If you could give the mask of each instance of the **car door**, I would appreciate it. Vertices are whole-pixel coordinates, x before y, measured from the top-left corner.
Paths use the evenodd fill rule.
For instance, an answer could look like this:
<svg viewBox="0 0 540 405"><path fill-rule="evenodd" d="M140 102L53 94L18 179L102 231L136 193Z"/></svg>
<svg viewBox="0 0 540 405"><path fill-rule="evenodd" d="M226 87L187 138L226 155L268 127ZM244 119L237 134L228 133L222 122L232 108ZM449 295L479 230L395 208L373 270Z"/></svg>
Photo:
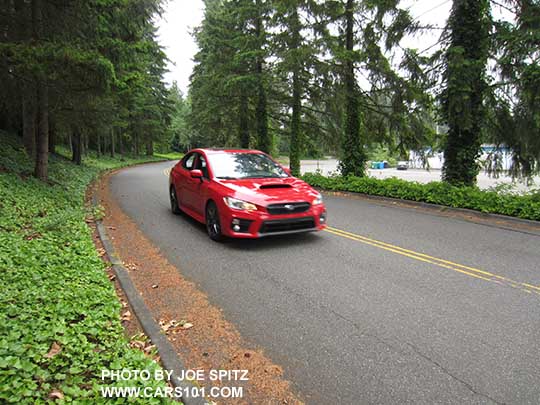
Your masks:
<svg viewBox="0 0 540 405"><path fill-rule="evenodd" d="M177 197L179 202L181 206L193 209L192 208L193 204L192 187L191 185L193 180L191 177L190 172L194 167L197 158L197 154L193 152L194 153L187 154L175 168L177 168L174 174L177 179L176 187Z"/></svg>
<svg viewBox="0 0 540 405"><path fill-rule="evenodd" d="M196 187L194 184L193 193L193 209L199 214L205 216L205 210L206 202L208 199L210 181L209 170L208 170L206 157L202 154L198 152L197 160L194 167L196 169L201 170L203 175L202 179L195 179L197 182Z"/></svg>
<svg viewBox="0 0 540 405"><path fill-rule="evenodd" d="M191 177L191 171L197 169L198 169L199 160L201 155L197 152L195 152L193 161L189 168L186 168L187 172L185 175L184 186L185 202L185 206L191 209L200 214L198 207L199 206L200 198L201 179Z"/></svg>

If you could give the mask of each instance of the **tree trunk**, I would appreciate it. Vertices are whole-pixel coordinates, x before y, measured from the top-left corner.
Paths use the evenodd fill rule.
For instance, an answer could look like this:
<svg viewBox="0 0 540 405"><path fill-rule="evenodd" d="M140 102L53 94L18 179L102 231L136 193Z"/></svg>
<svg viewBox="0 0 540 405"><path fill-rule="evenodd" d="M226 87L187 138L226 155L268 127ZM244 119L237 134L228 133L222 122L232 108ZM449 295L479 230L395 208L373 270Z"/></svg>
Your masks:
<svg viewBox="0 0 540 405"><path fill-rule="evenodd" d="M449 183L459 185L474 185L479 171L479 165L477 161L480 154L482 128L484 123L484 113L483 102L486 85L485 80L489 46L489 12L490 6L488 0L462 0L454 2L451 15L448 21L451 43L446 55L445 89L442 102L444 117L449 128L444 152L443 179Z"/></svg>
<svg viewBox="0 0 540 405"><path fill-rule="evenodd" d="M115 135L114 128L111 128L110 134L111 138L110 145L110 155L113 159L115 156Z"/></svg>
<svg viewBox="0 0 540 405"><path fill-rule="evenodd" d="M82 155L85 156L89 153L89 137L88 133L84 133L82 136L83 143L83 147L81 149Z"/></svg>
<svg viewBox="0 0 540 405"><path fill-rule="evenodd" d="M48 159L49 133L48 110L48 88L46 84L41 81L38 85L38 119L36 143L36 155L34 175L41 180L46 181L48 177Z"/></svg>
<svg viewBox="0 0 540 405"><path fill-rule="evenodd" d="M133 136L133 142L134 152L135 156L139 156L139 149L138 134L135 133Z"/></svg>
<svg viewBox="0 0 540 405"><path fill-rule="evenodd" d="M104 136L100 136L100 144L101 152L104 156L107 152L107 138L104 134Z"/></svg>
<svg viewBox="0 0 540 405"><path fill-rule="evenodd" d="M148 140L146 143L146 155L149 156L153 156L154 153L153 142L152 140Z"/></svg>
<svg viewBox="0 0 540 405"><path fill-rule="evenodd" d="M248 99L245 90L242 90L242 94L240 97L239 120L239 130L240 144L242 148L249 148L250 135L249 132L249 124L248 117L249 113L248 108Z"/></svg>
<svg viewBox="0 0 540 405"><path fill-rule="evenodd" d="M359 98L355 74L355 64L353 55L354 49L354 18L355 0L347 0L345 13L346 25L346 33L345 43L346 51L344 67L344 81L346 97L345 116L345 125L342 142L341 158L340 167L342 175L346 175L365 176L365 163L367 159L360 133Z"/></svg>
<svg viewBox="0 0 540 405"><path fill-rule="evenodd" d="M36 129L37 116L36 101L37 95L34 83L33 82L23 83L22 96L22 112L23 134L23 144L28 155L31 159L35 159L36 143Z"/></svg>
<svg viewBox="0 0 540 405"><path fill-rule="evenodd" d="M71 135L72 143L72 160L76 165L81 165L82 161L82 136L79 127L74 125L72 128L72 137Z"/></svg>
<svg viewBox="0 0 540 405"><path fill-rule="evenodd" d="M49 116L49 153L55 154L56 152L57 133L56 130L56 123L53 117Z"/></svg>
<svg viewBox="0 0 540 405"><path fill-rule="evenodd" d="M301 121L301 85L299 76L301 67L301 62L297 56L294 55L292 85L293 88L292 101L291 131L290 136L289 164L291 172L294 176L300 175ZM291 36L291 50L297 50L300 44L300 23L297 10L295 9L292 15L291 27L292 31Z"/></svg>
<svg viewBox="0 0 540 405"><path fill-rule="evenodd" d="M101 140L101 136L99 132L99 130L96 136L96 149L97 157L99 157L102 155Z"/></svg>
<svg viewBox="0 0 540 405"><path fill-rule="evenodd" d="M122 155L124 154L124 151L123 136L121 128L119 131L118 138L119 153Z"/></svg>
<svg viewBox="0 0 540 405"><path fill-rule="evenodd" d="M37 121L36 144L36 154L34 174L40 180L46 181L48 177L48 156L49 134L48 111L48 88L44 78L37 79ZM32 18L33 36L34 40L39 41L43 38L43 33L42 0L32 0Z"/></svg>
<svg viewBox="0 0 540 405"><path fill-rule="evenodd" d="M266 93L264 85L263 68L263 56L258 54L256 61L256 73L258 92L258 97L256 111L256 120L258 144L259 149L267 153L271 153L272 147L272 140L268 130L267 105ZM261 0L256 0L256 3L258 15L256 21L256 32L255 32L258 42L259 51L262 51L263 47L264 36L262 19Z"/></svg>
<svg viewBox="0 0 540 405"><path fill-rule="evenodd" d="M300 175L301 133L301 93L300 82L298 76L298 70L293 73L293 93L292 106L291 127L290 140L289 161L289 165L291 172L294 176Z"/></svg>

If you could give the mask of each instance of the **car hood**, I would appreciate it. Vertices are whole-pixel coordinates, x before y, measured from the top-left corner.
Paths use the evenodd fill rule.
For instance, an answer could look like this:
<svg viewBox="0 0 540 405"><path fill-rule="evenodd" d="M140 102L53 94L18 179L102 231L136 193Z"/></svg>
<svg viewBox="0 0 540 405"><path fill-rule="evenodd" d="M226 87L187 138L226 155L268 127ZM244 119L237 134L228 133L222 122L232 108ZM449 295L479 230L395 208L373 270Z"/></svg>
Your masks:
<svg viewBox="0 0 540 405"><path fill-rule="evenodd" d="M262 206L266 206L270 204L289 202L312 202L318 194L310 185L299 179L292 177L286 178L243 179L235 180L218 180L219 183L230 191L230 196Z"/></svg>

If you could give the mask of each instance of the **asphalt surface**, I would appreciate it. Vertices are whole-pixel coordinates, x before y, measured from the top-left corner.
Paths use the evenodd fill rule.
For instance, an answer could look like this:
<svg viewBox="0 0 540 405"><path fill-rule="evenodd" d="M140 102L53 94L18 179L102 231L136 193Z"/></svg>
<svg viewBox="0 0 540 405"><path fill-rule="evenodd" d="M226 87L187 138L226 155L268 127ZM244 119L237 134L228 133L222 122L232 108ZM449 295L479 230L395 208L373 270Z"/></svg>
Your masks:
<svg viewBox="0 0 540 405"><path fill-rule="evenodd" d="M540 404L540 232L504 229L441 216L428 211L388 206L371 201L341 197L325 197L332 231L246 241L213 242L207 237L204 226L184 216L173 216L169 209L166 172L172 162L140 166L122 171L111 178L111 189L121 206L185 277L195 282L237 327L245 339L259 346L277 363L283 366L286 377L308 404L421 403L495 403Z"/></svg>

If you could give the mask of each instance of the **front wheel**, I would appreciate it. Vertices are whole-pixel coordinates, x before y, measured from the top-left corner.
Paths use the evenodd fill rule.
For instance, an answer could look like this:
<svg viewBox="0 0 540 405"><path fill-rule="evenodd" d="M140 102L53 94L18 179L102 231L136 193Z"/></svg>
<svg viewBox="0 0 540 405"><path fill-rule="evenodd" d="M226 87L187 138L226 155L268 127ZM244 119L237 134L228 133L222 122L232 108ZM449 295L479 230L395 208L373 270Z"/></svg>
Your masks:
<svg viewBox="0 0 540 405"><path fill-rule="evenodd" d="M221 231L221 227L218 210L216 205L212 200L207 204L206 211L206 226L208 235L212 240L217 241L222 241L224 237Z"/></svg>
<svg viewBox="0 0 540 405"><path fill-rule="evenodd" d="M169 192L170 200L171 212L176 215L182 214L181 213L181 212L178 205L178 201L177 196L174 185L171 185L170 188L170 194Z"/></svg>

